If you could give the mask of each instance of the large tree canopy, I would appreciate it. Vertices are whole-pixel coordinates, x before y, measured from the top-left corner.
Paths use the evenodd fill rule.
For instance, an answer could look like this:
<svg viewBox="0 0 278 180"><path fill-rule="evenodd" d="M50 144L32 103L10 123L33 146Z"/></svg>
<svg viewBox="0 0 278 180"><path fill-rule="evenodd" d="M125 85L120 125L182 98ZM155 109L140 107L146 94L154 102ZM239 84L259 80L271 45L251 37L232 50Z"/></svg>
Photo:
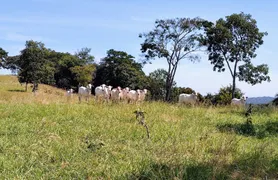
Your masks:
<svg viewBox="0 0 278 180"><path fill-rule="evenodd" d="M61 88L68 88L77 87L78 85L78 83L74 75L70 69L76 66L81 66L85 63L75 56L69 53L65 53L57 52L53 51L51 57L53 62L55 62L55 67L56 71L54 76L55 78L56 85Z"/></svg>
<svg viewBox="0 0 278 180"><path fill-rule="evenodd" d="M70 69L77 66L80 67L75 69L83 69L85 70L84 74L88 69L82 66L85 66L94 62L94 56L90 55L90 53L91 49L87 48L83 48L79 51L78 51L73 55L69 53L64 53L53 51L50 50L47 58L51 60L51 62L55 62L55 72L54 76L56 85L61 88L72 88L77 87L79 83L83 83L85 77L82 74L83 78L80 77L81 73L75 73ZM88 80L87 76L86 79Z"/></svg>
<svg viewBox="0 0 278 180"><path fill-rule="evenodd" d="M0 68L4 68L5 67L6 59L8 55L8 54L4 49L0 48Z"/></svg>
<svg viewBox="0 0 278 180"><path fill-rule="evenodd" d="M177 18L175 19L157 20L155 23L155 28L148 33L140 34L139 37L144 37L144 41L141 45L141 50L144 54L147 61L156 57L166 59L168 64L167 79L165 84L166 90L165 100L169 101L175 75L179 62L184 59L188 59L192 61L200 60L200 56L193 52L195 52L201 48L200 44L198 40L201 35L200 29L203 27L204 20L197 18L190 19L188 18Z"/></svg>
<svg viewBox="0 0 278 180"><path fill-rule="evenodd" d="M114 87L120 86L123 87L127 87L127 86L133 89L140 88L144 88L144 87L146 80L144 72L142 70L142 65L134 60L134 57L122 51L118 51L111 49L107 51L107 56L101 60L96 72L95 82L94 84L95 86L103 84L103 83L108 85L108 84Z"/></svg>
<svg viewBox="0 0 278 180"><path fill-rule="evenodd" d="M209 53L209 60L213 66L213 70L216 71L221 72L225 71L227 66L232 77L233 83L233 90L232 97L235 98L236 78L240 81L244 81L253 85L260 83L263 81L270 81L270 77L268 75L269 70L267 65L263 64L256 66L252 64L251 60L257 56L255 52L258 47L263 44L263 37L268 33L259 31L256 20L252 18L250 14L239 13L241 14L233 14L229 16L226 16L226 20L222 18L215 22L217 24L212 24L206 28L206 33L207 37L204 41L204 45L207 45L207 49Z"/></svg>
<svg viewBox="0 0 278 180"><path fill-rule="evenodd" d="M26 84L29 83L33 83L35 84L40 83L47 80L51 81L53 80L54 72L54 68L51 64L51 62L46 59L46 55L47 51L43 43L34 41L30 40L32 41L26 41L25 47L26 48L21 51L21 54L17 63L19 70L18 74L18 78L21 83L25 82ZM46 82L50 84L54 82Z"/></svg>
<svg viewBox="0 0 278 180"><path fill-rule="evenodd" d="M75 80L80 84L78 85L86 86L90 83L92 83L93 74L96 69L95 65L91 64L87 65L81 66L75 66L71 68L70 69L74 75L75 76Z"/></svg>
<svg viewBox="0 0 278 180"><path fill-rule="evenodd" d="M20 55L15 55L17 56L8 56L6 59L5 65L4 63L5 68L9 69L13 72L11 73L16 73L14 74L18 73L19 69L19 67Z"/></svg>
<svg viewBox="0 0 278 180"><path fill-rule="evenodd" d="M90 55L91 49L86 47L85 48L81 48L83 49L77 51L75 54L75 56L79 59L81 63L85 65L86 64L91 64L93 63L95 58L93 57L95 56Z"/></svg>
<svg viewBox="0 0 278 180"><path fill-rule="evenodd" d="M88 80L91 81L92 77L88 77L88 71L93 71L92 66L93 61L94 63L94 57L88 53L90 53L90 48L83 48L79 51L77 51L74 55L67 53L57 52L53 50L45 48L44 44L40 42L32 41L27 41L25 49L21 51L21 54L16 56L10 56L6 58L3 64L6 68L18 73L19 81L27 83L36 82L47 84L55 85L61 88L73 88L78 86L78 84ZM76 67L74 72L70 69Z"/></svg>

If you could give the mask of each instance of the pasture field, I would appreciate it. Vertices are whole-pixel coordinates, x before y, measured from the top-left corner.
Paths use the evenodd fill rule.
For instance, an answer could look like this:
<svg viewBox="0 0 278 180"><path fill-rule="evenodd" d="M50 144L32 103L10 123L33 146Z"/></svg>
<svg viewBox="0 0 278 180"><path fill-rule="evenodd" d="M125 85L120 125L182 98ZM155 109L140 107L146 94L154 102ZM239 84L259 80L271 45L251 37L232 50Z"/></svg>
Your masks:
<svg viewBox="0 0 278 180"><path fill-rule="evenodd" d="M201 179L278 179L278 110L272 107L263 109L254 109L252 116L253 125L245 124L244 109L225 107L181 107L176 104L168 104L160 102L145 102L139 105L120 103L96 103L92 98L89 103L83 102L79 105L77 95L70 101L65 96L65 91L45 85L39 85L39 91L35 97L30 91L24 93L24 87L19 84L15 76L0 76L0 179ZM134 112L139 107L146 112L146 122L150 131L150 140L146 136L146 132L143 126L138 124Z"/></svg>

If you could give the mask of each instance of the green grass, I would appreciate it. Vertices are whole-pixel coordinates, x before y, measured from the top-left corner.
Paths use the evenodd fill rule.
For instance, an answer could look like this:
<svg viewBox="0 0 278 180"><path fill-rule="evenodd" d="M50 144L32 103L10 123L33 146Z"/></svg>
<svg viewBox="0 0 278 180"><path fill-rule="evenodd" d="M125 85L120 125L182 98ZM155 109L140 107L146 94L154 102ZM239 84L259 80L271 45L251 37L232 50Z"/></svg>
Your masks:
<svg viewBox="0 0 278 180"><path fill-rule="evenodd" d="M83 102L79 104L76 96L69 102L61 90L46 86L39 86L40 92L35 96L30 92L20 92L25 88L17 83L16 77L0 76L0 179L259 179L264 178L273 179L278 178L278 111L274 108L263 111L255 111L252 117L253 125L250 132L245 123L244 110L225 107L214 108L200 107L191 108L157 102L146 102L140 105L124 104L97 104L92 100L88 103ZM138 124L133 113L139 107L146 112L146 122L149 127L151 139L147 138L145 128Z"/></svg>

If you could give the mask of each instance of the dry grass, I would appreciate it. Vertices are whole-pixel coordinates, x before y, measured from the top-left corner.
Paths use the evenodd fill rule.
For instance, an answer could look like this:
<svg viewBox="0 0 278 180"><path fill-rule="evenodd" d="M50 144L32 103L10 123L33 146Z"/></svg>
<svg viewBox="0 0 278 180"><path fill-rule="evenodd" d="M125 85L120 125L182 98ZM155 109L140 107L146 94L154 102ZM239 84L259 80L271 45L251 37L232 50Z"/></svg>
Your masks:
<svg viewBox="0 0 278 180"><path fill-rule="evenodd" d="M34 103L47 104L58 103L74 103L78 102L78 97L74 93L73 98L69 99L65 96L66 90L64 90L46 85L43 84L39 85L39 89L35 94L31 92L32 88L32 84L28 84L28 88L26 93L25 90L25 84L21 85L18 81L16 76L0 76L0 83L1 85L0 90L1 94L0 99L0 103L16 103L21 104L21 103L25 104Z"/></svg>

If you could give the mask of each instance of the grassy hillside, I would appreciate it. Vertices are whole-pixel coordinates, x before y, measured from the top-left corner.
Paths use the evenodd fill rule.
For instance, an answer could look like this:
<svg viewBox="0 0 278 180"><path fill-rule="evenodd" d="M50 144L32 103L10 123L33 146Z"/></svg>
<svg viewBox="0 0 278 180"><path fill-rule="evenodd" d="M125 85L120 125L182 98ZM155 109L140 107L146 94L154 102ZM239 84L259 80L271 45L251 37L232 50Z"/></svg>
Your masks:
<svg viewBox="0 0 278 180"><path fill-rule="evenodd" d="M150 179L259 179L264 178L273 179L278 178L278 111L274 109L257 110L253 115L253 127L245 124L244 110L225 107L219 108L197 107L193 108L154 102L137 105L125 104L97 104L92 100L88 103L83 102L79 104L75 95L69 102L64 95L64 91L41 84L39 92L35 97L30 91L23 93L24 87L17 82L16 77L6 76L0 76L0 179ZM133 113L140 106L146 113L146 122L149 126L151 139L147 139L144 127L138 124Z"/></svg>
<svg viewBox="0 0 278 180"><path fill-rule="evenodd" d="M31 84L28 85L28 88L26 93L25 90L25 84L21 85L18 81L16 76L2 76L4 75L0 76L0 103L18 103L16 104L25 103L23 104L30 103L39 103L43 104L56 103L60 103L67 102L67 98L65 96L65 90L63 90L53 87L46 85L39 85L39 90L36 94L38 95L36 96L31 92L32 90ZM76 98L73 99L77 100Z"/></svg>

